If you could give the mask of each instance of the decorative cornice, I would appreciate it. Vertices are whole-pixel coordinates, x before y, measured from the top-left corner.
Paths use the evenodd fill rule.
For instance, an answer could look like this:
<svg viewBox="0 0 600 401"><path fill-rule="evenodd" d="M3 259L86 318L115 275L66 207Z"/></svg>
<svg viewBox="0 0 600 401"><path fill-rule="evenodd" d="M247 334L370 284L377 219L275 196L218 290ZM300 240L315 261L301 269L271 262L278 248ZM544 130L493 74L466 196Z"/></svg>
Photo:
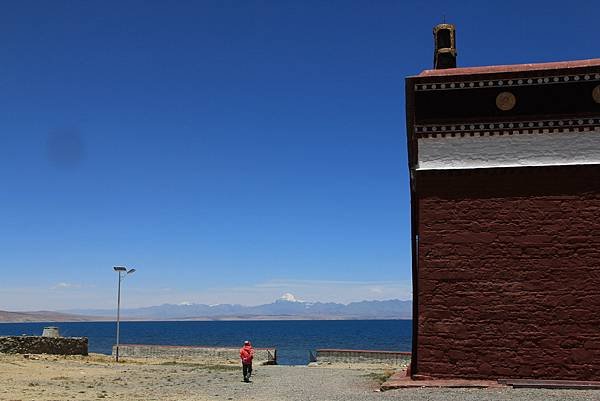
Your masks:
<svg viewBox="0 0 600 401"><path fill-rule="evenodd" d="M588 73L586 74L577 74L550 76L505 78L501 79L485 79L461 81L439 82L418 83L414 85L414 91L420 91L452 90L486 88L503 88L519 86L531 86L538 85L553 84L600 81L600 73Z"/></svg>
<svg viewBox="0 0 600 401"><path fill-rule="evenodd" d="M567 132L571 131L578 132L593 131L600 128L600 117L594 117L592 118L552 119L547 120L525 121L487 122L476 122L460 124L420 125L415 125L414 128L416 137L421 138L456 136L471 136L527 134L546 133Z"/></svg>

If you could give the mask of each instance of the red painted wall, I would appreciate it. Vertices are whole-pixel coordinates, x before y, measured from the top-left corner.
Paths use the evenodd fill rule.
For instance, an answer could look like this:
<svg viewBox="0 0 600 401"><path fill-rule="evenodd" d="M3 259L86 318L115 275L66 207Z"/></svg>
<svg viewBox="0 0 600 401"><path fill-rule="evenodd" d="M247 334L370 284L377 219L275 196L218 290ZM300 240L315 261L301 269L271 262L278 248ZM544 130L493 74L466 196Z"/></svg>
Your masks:
<svg viewBox="0 0 600 401"><path fill-rule="evenodd" d="M600 380L600 166L582 167L545 167L459 171L417 172L418 216L418 325L416 374L438 377L483 378L519 378Z"/></svg>

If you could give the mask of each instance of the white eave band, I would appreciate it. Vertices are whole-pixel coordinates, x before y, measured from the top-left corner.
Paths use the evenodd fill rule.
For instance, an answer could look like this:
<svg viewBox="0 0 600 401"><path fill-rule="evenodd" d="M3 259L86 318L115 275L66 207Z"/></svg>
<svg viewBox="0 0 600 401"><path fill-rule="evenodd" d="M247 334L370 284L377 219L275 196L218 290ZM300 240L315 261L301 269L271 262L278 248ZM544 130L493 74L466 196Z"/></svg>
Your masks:
<svg viewBox="0 0 600 401"><path fill-rule="evenodd" d="M471 169L478 168L546 166L592 164L600 164L600 127L592 131L502 135L429 137L418 139L418 170Z"/></svg>

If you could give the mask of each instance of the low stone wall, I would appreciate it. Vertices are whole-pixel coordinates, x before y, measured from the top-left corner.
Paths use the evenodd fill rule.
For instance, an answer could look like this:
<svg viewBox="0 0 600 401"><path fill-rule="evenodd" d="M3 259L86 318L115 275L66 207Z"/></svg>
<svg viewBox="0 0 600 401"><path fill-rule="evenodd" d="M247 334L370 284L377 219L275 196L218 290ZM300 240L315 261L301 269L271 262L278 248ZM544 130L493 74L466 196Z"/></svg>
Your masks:
<svg viewBox="0 0 600 401"><path fill-rule="evenodd" d="M362 350L332 349L318 349L316 352L316 363L344 363L355 364L359 363L376 364L384 364L396 366L407 366L410 362L412 353L408 352L380 351Z"/></svg>
<svg viewBox="0 0 600 401"><path fill-rule="evenodd" d="M53 337L31 336L0 336L0 353L19 354L45 354L68 355L88 355L88 339L85 337Z"/></svg>
<svg viewBox="0 0 600 401"><path fill-rule="evenodd" d="M119 347L119 357L142 358L169 358L198 361L205 363L240 363L239 351L241 347L207 347L185 346L146 345L142 344L121 344ZM255 352L254 359L254 364L276 364L277 360L276 356L277 352L275 348L254 348ZM115 355L117 346L113 346L112 354Z"/></svg>

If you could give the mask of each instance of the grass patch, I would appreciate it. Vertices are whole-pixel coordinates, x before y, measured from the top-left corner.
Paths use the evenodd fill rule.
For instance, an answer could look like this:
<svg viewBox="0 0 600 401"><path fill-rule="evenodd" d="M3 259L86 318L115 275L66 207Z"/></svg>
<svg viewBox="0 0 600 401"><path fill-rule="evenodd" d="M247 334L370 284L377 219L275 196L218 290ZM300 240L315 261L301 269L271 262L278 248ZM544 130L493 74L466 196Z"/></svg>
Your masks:
<svg viewBox="0 0 600 401"><path fill-rule="evenodd" d="M381 385L382 384L390 378L395 372L394 370L385 370L382 372L372 372L367 374L366 376L371 379L377 382Z"/></svg>

